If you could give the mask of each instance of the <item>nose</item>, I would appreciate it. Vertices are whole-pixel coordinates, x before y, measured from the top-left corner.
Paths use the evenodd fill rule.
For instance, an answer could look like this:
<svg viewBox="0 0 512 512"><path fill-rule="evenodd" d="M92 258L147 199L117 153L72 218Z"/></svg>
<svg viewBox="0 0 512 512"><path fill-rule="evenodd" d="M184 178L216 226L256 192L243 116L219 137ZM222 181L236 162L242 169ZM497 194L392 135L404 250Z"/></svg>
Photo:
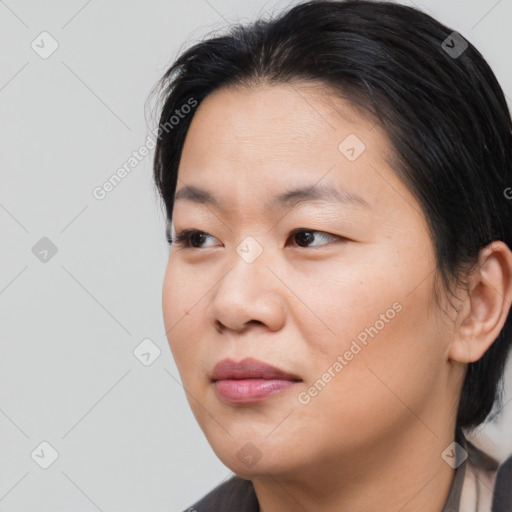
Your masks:
<svg viewBox="0 0 512 512"><path fill-rule="evenodd" d="M270 331L276 331L282 328L285 322L286 301L285 292L286 288L282 282L269 267L269 261L265 256L265 251L252 262L247 261L236 252L230 262L230 266L210 296L211 300L207 310L208 321L218 332L232 331L241 332L253 324L262 325Z"/></svg>

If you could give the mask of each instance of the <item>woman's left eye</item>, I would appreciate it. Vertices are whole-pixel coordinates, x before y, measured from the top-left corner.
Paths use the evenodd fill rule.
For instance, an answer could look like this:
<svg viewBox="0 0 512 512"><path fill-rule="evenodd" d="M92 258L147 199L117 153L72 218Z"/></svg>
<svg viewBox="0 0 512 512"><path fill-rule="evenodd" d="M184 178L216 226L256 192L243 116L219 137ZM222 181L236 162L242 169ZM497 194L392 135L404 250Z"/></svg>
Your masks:
<svg viewBox="0 0 512 512"><path fill-rule="evenodd" d="M193 229L181 231L174 238L167 234L167 240L170 245L174 244L189 249L196 249L205 247L201 245L207 237L216 238L202 231ZM310 245L318 234L318 238L329 239L326 243L342 239L343 237L336 235L332 235L328 233L321 231L303 228L298 228L291 232L290 237L293 237L297 240L300 247L309 247L326 244L320 244Z"/></svg>
<svg viewBox="0 0 512 512"><path fill-rule="evenodd" d="M292 231L291 236L297 239L302 239L302 243L306 244L306 246L314 240L316 234L320 235L319 237L324 239L331 239L331 241L342 239L343 237L337 235L333 235L326 233L322 231L314 230L304 228L300 228ZM321 245L326 245L324 244L318 244ZM299 244L301 247L303 246Z"/></svg>

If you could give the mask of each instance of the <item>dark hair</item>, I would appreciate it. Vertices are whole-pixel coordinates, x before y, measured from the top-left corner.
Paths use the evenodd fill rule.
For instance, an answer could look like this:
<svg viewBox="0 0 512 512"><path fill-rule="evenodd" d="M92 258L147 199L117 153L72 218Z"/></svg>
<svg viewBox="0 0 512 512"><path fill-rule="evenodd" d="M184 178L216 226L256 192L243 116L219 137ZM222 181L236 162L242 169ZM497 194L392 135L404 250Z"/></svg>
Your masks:
<svg viewBox="0 0 512 512"><path fill-rule="evenodd" d="M153 93L159 90L162 105L154 158L154 178L157 190L164 202L168 221L172 218L173 200L182 148L193 114L187 115L190 105L196 106L210 93L222 87L249 87L264 83L273 84L314 81L326 86L377 121L386 134L393 148L393 168L417 199L427 218L435 250L438 270L447 291L453 283L464 282L464 276L477 262L479 250L493 240L501 240L512 248L512 203L506 192L512 184L512 123L504 95L489 65L473 45L430 16L413 8L389 2L350 1L309 1L296 5L273 19L259 19L248 25L235 24L226 35L206 38L182 53L162 77ZM497 338L480 360L468 364L457 411L457 427L471 429L483 422L502 397L498 391L512 339L510 310L505 325Z"/></svg>

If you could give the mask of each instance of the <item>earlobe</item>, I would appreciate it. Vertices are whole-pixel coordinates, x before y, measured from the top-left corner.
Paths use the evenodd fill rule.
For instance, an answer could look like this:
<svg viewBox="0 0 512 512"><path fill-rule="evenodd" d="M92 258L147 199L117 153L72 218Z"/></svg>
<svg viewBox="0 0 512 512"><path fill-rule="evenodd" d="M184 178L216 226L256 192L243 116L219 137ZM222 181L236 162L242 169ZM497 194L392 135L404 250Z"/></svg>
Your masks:
<svg viewBox="0 0 512 512"><path fill-rule="evenodd" d="M480 359L496 339L505 324L512 301L512 253L507 245L501 241L494 241L480 251L478 265L471 274L469 281L470 285L456 320L455 333L450 349L450 359L464 363L474 362Z"/></svg>

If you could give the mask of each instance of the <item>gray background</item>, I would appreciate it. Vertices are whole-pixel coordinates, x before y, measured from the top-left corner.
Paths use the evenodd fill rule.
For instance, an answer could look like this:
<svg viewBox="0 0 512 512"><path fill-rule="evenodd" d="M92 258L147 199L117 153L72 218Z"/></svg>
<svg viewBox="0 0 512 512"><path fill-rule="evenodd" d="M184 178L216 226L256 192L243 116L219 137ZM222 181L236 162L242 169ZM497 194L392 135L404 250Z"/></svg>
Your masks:
<svg viewBox="0 0 512 512"><path fill-rule="evenodd" d="M143 108L151 88L179 52L213 29L221 29L225 24L282 9L297 2L255 0L242 3L235 0L145 1L116 1L82 0L45 2L10 0L0 1L0 177L0 264L1 355L0 360L0 511L180 511L232 473L216 458L190 412L164 333L161 306L161 286L168 254L162 213L151 183L151 152L103 200L96 199L91 191L105 182L145 142L151 127ZM512 94L512 32L512 0L459 2L428 0L416 4L473 42L491 65L510 101ZM476 441L501 459L512 450L512 405L506 406L498 420L485 426ZM134 348L148 337L161 353L148 367L133 355ZM30 46L34 40L48 51L51 41L38 36L45 30L59 43L56 51L45 60ZM46 470L39 465L51 462L51 452L42 442L50 443L59 456ZM49 247L46 236L57 249L57 254L33 253ZM512 399L510 364L505 403Z"/></svg>

